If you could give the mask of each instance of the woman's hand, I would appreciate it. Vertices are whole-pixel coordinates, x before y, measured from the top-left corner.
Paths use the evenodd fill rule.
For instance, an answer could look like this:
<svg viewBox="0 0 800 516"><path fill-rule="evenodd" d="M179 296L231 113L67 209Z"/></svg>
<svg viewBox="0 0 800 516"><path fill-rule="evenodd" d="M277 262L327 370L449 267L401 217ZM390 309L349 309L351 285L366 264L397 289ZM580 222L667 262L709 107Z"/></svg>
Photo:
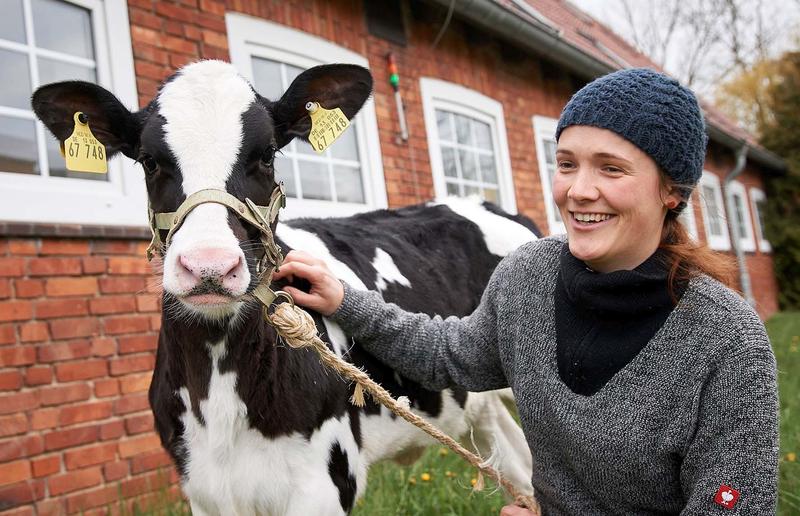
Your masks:
<svg viewBox="0 0 800 516"><path fill-rule="evenodd" d="M338 309L342 302L344 295L344 289L342 283L328 268L324 262L302 251L292 250L286 256L283 263L273 277L273 281L277 279L298 277L306 280L311 283L310 293L306 293L294 287L287 286L282 289L291 295L297 304L316 311L325 316L329 316Z"/></svg>
<svg viewBox="0 0 800 516"><path fill-rule="evenodd" d="M508 505L501 508L500 516L535 516L533 512L525 508L520 507L515 505Z"/></svg>

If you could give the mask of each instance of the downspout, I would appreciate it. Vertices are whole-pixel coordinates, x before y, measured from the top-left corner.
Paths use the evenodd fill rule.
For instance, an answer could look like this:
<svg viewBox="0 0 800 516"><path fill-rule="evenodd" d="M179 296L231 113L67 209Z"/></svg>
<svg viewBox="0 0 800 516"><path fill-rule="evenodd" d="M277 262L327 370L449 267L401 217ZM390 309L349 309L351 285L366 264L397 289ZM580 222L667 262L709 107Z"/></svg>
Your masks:
<svg viewBox="0 0 800 516"><path fill-rule="evenodd" d="M736 162L734 167L731 171L725 178L723 182L723 195L729 233L732 237L731 241L736 258L739 271L739 279L743 294L746 300L751 306L755 307L755 300L753 296L749 273L744 253L741 248L740 240L737 229L735 225L736 215L734 204L729 193L730 183L735 179L743 172L746 161L748 150L747 144L743 142L736 154Z"/></svg>

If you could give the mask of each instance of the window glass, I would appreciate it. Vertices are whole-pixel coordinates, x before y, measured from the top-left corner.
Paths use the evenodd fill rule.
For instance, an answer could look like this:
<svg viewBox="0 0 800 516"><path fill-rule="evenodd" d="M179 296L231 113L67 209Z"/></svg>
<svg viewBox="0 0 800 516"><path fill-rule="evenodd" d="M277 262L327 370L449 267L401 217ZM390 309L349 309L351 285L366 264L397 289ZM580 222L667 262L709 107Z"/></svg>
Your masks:
<svg viewBox="0 0 800 516"><path fill-rule="evenodd" d="M0 88L0 105L8 107L23 109L30 109L30 99L32 92L30 74L27 55L19 52L2 49L0 49L0 68L4 79Z"/></svg>
<svg viewBox="0 0 800 516"><path fill-rule="evenodd" d="M707 208L708 219L706 223L712 235L719 236L723 235L720 212L716 201L715 188L708 185L703 185L702 187L703 199Z"/></svg>
<svg viewBox="0 0 800 516"><path fill-rule="evenodd" d="M25 43L25 29L22 0L4 0L3 5L3 12L0 18L0 39L3 39L20 43Z"/></svg>
<svg viewBox="0 0 800 516"><path fill-rule="evenodd" d="M89 59L94 59L94 53L92 35L91 15L90 11L75 5L58 0L32 0L33 23L37 47L68 54Z"/></svg>
<svg viewBox="0 0 800 516"><path fill-rule="evenodd" d="M0 116L0 170L7 172L12 172L26 174L38 174L37 161L37 152L34 122L10 117Z"/></svg>

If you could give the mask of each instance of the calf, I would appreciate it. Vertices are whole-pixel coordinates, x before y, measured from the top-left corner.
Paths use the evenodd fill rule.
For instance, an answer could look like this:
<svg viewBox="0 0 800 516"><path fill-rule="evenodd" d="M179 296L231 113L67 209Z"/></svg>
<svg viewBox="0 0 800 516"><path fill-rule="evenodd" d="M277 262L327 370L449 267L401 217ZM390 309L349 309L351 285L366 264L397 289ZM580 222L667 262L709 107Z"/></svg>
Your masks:
<svg viewBox="0 0 800 516"><path fill-rule="evenodd" d="M262 279L265 250L259 242L262 233L228 205L213 202L197 205L173 231L154 230L154 241L169 245L157 249L163 260L163 321L149 396L161 442L172 456L195 514L346 515L365 488L367 466L382 459L402 457L433 442L425 434L369 400L362 409L348 403L354 387L324 368L312 351L283 347L251 294ZM205 61L186 66L165 82L155 99L139 112L131 113L108 91L86 82L64 82L41 87L33 96L34 111L61 142L71 134L74 111L85 112L93 131L111 155L120 152L142 164L152 212L173 212L191 195L206 189L222 190L235 198L265 206L276 186L273 164L274 153L296 137L307 139L310 128L306 102L317 102L328 108L339 107L351 119L370 95L372 80L366 69L351 65L324 65L302 72L278 101L263 99L227 62ZM301 219L271 226L281 250L300 249L326 260L330 267L355 288L380 290L387 299L409 310L442 315L467 316L477 305L490 274L502 256L536 235L492 206L454 199L446 202L364 214L342 219ZM458 436L470 435L482 453L492 452L503 475L529 491L531 460L523 435L501 402L508 392L427 391L369 356L331 322L315 314L318 327L334 352L358 365L397 396L408 396L412 407L447 432Z"/></svg>

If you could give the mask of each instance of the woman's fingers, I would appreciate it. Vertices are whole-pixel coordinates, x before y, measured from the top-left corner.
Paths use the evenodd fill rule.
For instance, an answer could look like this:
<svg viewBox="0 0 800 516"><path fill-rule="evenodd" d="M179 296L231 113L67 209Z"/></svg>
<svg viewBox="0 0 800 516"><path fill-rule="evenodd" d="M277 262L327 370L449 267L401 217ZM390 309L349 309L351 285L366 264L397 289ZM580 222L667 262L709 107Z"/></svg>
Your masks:
<svg viewBox="0 0 800 516"><path fill-rule="evenodd" d="M273 276L273 280L277 280L291 275L303 278L307 280L313 284L319 282L325 274L326 271L320 267L315 265L309 265L304 262L296 261L284 262L279 269Z"/></svg>
<svg viewBox="0 0 800 516"><path fill-rule="evenodd" d="M293 251L288 253L284 262L278 271L274 273L272 280L276 281L285 278L301 278L307 280L311 285L310 292L306 293L290 286L284 287L284 291L290 293L297 304L317 311L323 315L329 315L336 311L342 301L344 294L343 286L336 276L329 270L323 261L319 260L308 254L301 251Z"/></svg>

